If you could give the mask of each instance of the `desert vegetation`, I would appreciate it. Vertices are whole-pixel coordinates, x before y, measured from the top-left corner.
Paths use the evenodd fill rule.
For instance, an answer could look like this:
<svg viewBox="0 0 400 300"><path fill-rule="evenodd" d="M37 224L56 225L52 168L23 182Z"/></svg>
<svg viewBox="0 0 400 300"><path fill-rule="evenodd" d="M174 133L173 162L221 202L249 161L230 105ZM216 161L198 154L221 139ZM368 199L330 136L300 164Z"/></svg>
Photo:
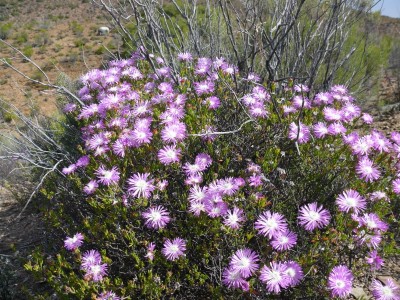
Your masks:
<svg viewBox="0 0 400 300"><path fill-rule="evenodd" d="M30 184L18 216L34 205L43 219L43 238L22 262L35 287L24 287L19 291L9 291L10 268L0 272L0 288L5 298L20 297L39 299L246 299L348 299L356 285L364 287L376 299L399 299L399 288L393 279L378 279L379 271L388 259L398 256L399 234L398 228L400 183L399 170L400 132L376 129L371 113L362 110L364 98L378 88L376 79L398 45L394 37L377 35L370 29L380 16L369 11L375 2L354 0L344 1L204 1L194 2L173 0L164 2L145 0L114 1L92 0L92 7L102 10L118 37L91 48L93 57L110 53L105 64L90 68L75 81L62 74L54 81L48 73L55 68L35 63L35 54L52 44L50 34L41 31L32 42L26 31L18 31L13 44L9 39L13 27L9 20L0 27L3 48L13 52L23 64L16 64L7 57L1 59L3 64L32 84L32 88L56 92L55 105L60 111L43 116L34 104L28 114L12 102L1 100L1 118L5 121L1 136L1 158L14 175L26 176ZM88 29L76 20L68 20L74 47L81 50L91 42L84 31ZM61 43L54 46L55 52L65 52ZM57 22L60 18L52 16L49 22ZM77 60L67 60L64 64L74 64ZM31 74L23 68L31 65ZM121 41L116 48L111 41Z"/></svg>

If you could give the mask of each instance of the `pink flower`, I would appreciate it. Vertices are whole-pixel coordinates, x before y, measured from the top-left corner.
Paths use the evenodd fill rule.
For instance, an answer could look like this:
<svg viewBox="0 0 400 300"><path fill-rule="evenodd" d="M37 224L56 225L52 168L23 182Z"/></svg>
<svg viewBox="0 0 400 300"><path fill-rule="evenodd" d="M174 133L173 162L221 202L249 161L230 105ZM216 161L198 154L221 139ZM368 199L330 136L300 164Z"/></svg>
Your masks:
<svg viewBox="0 0 400 300"><path fill-rule="evenodd" d="M83 243L84 236L80 233L76 233L73 237L67 237L64 241L64 247L68 250L72 251L75 250L80 247Z"/></svg>
<svg viewBox="0 0 400 300"><path fill-rule="evenodd" d="M168 211L162 206L155 206L157 207L152 207L142 213L142 217L146 219L145 224L148 228L158 229L161 229L165 227L170 221L170 219Z"/></svg>
<svg viewBox="0 0 400 300"><path fill-rule="evenodd" d="M296 140L299 144L306 143L309 141L310 137L310 132L309 127L299 122L299 127L296 123L292 122L289 127L289 139L294 140Z"/></svg>
<svg viewBox="0 0 400 300"><path fill-rule="evenodd" d="M333 268L328 278L328 287L331 291L333 297L338 297L342 298L347 297L350 293L352 288L353 276L351 272L346 266L341 265Z"/></svg>
<svg viewBox="0 0 400 300"><path fill-rule="evenodd" d="M179 258L180 257L185 255L184 253L186 249L186 243L183 239L179 238L176 238L172 240L172 241L168 239L165 241L164 246L162 250L162 254L169 260L173 261Z"/></svg>
<svg viewBox="0 0 400 300"><path fill-rule="evenodd" d="M344 212L348 212L352 210L356 213L358 213L366 208L366 201L358 192L354 190L348 189L349 190L345 190L341 195L340 194L336 200L336 204L338 205L339 210Z"/></svg>
<svg viewBox="0 0 400 300"><path fill-rule="evenodd" d="M366 157L365 157L361 159L360 159L356 168L356 171L360 178L365 180L367 182L371 182L375 181L380 178L380 173L379 169L375 167L372 161Z"/></svg>
<svg viewBox="0 0 400 300"><path fill-rule="evenodd" d="M284 216L278 213L272 213L269 211L265 211L259 217L255 223L255 228L258 232L258 233L268 237L272 238L278 234L286 231L288 226Z"/></svg>
<svg viewBox="0 0 400 300"><path fill-rule="evenodd" d="M111 170L107 170L104 166L100 166L98 170L95 172L98 178L98 181L104 185L108 186L113 184L117 184L120 178L120 173L117 167L112 167Z"/></svg>
<svg viewBox="0 0 400 300"><path fill-rule="evenodd" d="M297 239L297 235L293 232L292 232L288 230L275 234L271 242L271 245L275 250L280 251L284 251L288 250L292 248L296 245Z"/></svg>
<svg viewBox="0 0 400 300"><path fill-rule="evenodd" d="M309 204L305 205L300 208L299 213L298 220L299 218L299 224L303 226L306 230L311 231L317 228L322 228L328 225L330 221L331 217L329 211L323 208L323 206L318 206L317 201Z"/></svg>
<svg viewBox="0 0 400 300"><path fill-rule="evenodd" d="M233 256L231 258L230 263L230 267L231 267L233 271L238 271L242 277L246 279L247 278L254 274L258 269L259 265L258 266L259 257L257 253L250 249L246 248L245 249L241 249L237 250Z"/></svg>
<svg viewBox="0 0 400 300"><path fill-rule="evenodd" d="M128 179L128 192L134 197L139 198L143 197L144 198L149 198L154 190L155 190L154 181L153 179L148 179L150 175L149 173L143 173L145 174L137 173Z"/></svg>
<svg viewBox="0 0 400 300"><path fill-rule="evenodd" d="M241 225L240 223L244 221L245 219L243 210L240 209L236 207L234 207L233 210L228 211L224 219L224 225L225 225L233 229L239 229Z"/></svg>
<svg viewBox="0 0 400 300"><path fill-rule="evenodd" d="M161 163L165 165L167 165L175 163L180 161L181 155L181 150L174 145L172 146L166 146L161 149L158 153L158 157Z"/></svg>
<svg viewBox="0 0 400 300"><path fill-rule="evenodd" d="M287 267L284 263L278 262L271 262L270 267L266 266L263 267L260 272L260 280L265 283L268 291L273 293L278 294L284 289L288 288L291 283L292 279L286 272Z"/></svg>

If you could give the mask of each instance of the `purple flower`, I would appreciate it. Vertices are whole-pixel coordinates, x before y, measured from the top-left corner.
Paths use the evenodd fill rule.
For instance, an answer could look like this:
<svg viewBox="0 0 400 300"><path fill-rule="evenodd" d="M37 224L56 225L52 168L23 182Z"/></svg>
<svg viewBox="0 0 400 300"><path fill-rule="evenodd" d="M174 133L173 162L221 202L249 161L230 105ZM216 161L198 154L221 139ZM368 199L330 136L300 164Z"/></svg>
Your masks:
<svg viewBox="0 0 400 300"><path fill-rule="evenodd" d="M349 190L345 190L342 194L340 194L336 200L336 204L338 205L339 210L344 212L348 212L352 209L355 213L358 213L366 208L366 200L356 191L351 189L347 189Z"/></svg>
<svg viewBox="0 0 400 300"><path fill-rule="evenodd" d="M398 178L392 181L392 188L394 193L396 194L400 194L400 178Z"/></svg>
<svg viewBox="0 0 400 300"><path fill-rule="evenodd" d="M311 105L307 97L303 97L302 95L297 95L293 97L292 102L292 106L298 110L302 109L303 108L310 108L311 106Z"/></svg>
<svg viewBox="0 0 400 300"><path fill-rule="evenodd" d="M98 179L98 181L104 185L108 186L112 184L117 184L120 178L120 173L117 167L113 166L111 170L107 170L103 167L105 166L100 166L98 170L94 173L97 175Z"/></svg>
<svg viewBox="0 0 400 300"><path fill-rule="evenodd" d="M368 135L363 137L362 137L355 140L351 145L353 153L359 155L368 155L370 151L373 146L373 141L370 135Z"/></svg>
<svg viewBox="0 0 400 300"><path fill-rule="evenodd" d="M110 291L107 291L102 293L95 299L98 300L120 300L121 298L117 296L114 292Z"/></svg>
<svg viewBox="0 0 400 300"><path fill-rule="evenodd" d="M155 190L154 181L153 179L148 179L150 175L149 173L143 173L145 174L137 173L128 179L128 192L134 197L139 198L143 197L144 198L149 198L154 190Z"/></svg>
<svg viewBox="0 0 400 300"><path fill-rule="evenodd" d="M366 226L369 230L373 230L379 232L385 232L387 231L389 227L387 223L383 222L376 214L372 213L366 213L358 220L361 227L362 226Z"/></svg>
<svg viewBox="0 0 400 300"><path fill-rule="evenodd" d="M205 153L200 153L196 156L195 160L195 164L199 166L200 166L200 170L203 171L207 169L207 168L211 166L212 162L212 160L211 156Z"/></svg>
<svg viewBox="0 0 400 300"><path fill-rule="evenodd" d="M186 175L189 176L193 175L200 174L203 168L202 167L202 166L196 163L195 164L191 164L187 162L187 163L184 164L182 168Z"/></svg>
<svg viewBox="0 0 400 300"><path fill-rule="evenodd" d="M155 206L157 207L152 207L150 208L146 211L142 213L142 217L146 219L145 224L148 228L159 229L163 228L169 223L170 219L168 211L163 207L161 206Z"/></svg>
<svg viewBox="0 0 400 300"><path fill-rule="evenodd" d="M261 186L262 184L262 176L257 174L255 174L251 175L248 179L249 185L255 187Z"/></svg>
<svg viewBox="0 0 400 300"><path fill-rule="evenodd" d="M333 268L328 278L328 287L331 291L333 297L336 297L343 298L349 295L351 291L352 287L353 276L351 272L346 266L341 265Z"/></svg>
<svg viewBox="0 0 400 300"><path fill-rule="evenodd" d="M265 211L259 217L255 223L255 228L258 232L258 233L268 237L272 238L279 233L283 232L287 230L287 223L283 215L282 215L278 213L272 213L269 211Z"/></svg>
<svg viewBox="0 0 400 300"><path fill-rule="evenodd" d="M94 264L90 265L84 269L86 273L85 276L86 279L91 280L95 282L101 281L103 278L103 277L107 275L107 271L108 267L107 264L97 263L99 264Z"/></svg>
<svg viewBox="0 0 400 300"><path fill-rule="evenodd" d="M90 265L102 263L100 262L102 261L100 253L96 250L89 250L83 254L81 262L81 267L84 269L88 268Z"/></svg>
<svg viewBox="0 0 400 300"><path fill-rule="evenodd" d="M379 281L375 279L372 283L372 293L375 299L378 300L399 300L400 298L399 288L394 282L392 279L386 279L385 284L385 285Z"/></svg>
<svg viewBox="0 0 400 300"><path fill-rule="evenodd" d="M244 221L245 219L243 210L240 209L236 207L234 207L233 210L228 211L224 219L224 225L225 225L233 229L239 229L241 225L240 223Z"/></svg>
<svg viewBox="0 0 400 300"><path fill-rule="evenodd" d="M181 52L183 53L178 53L178 60L183 61L192 61L193 58L191 53L187 52Z"/></svg>
<svg viewBox="0 0 400 300"><path fill-rule="evenodd" d="M334 122L328 126L328 133L331 135L338 135L346 133L347 129L345 128L341 122Z"/></svg>
<svg viewBox="0 0 400 300"><path fill-rule="evenodd" d="M147 247L147 252L145 256L147 258L151 261L154 259L155 245L152 241Z"/></svg>
<svg viewBox="0 0 400 300"><path fill-rule="evenodd" d="M309 231L312 231L316 228L322 228L328 225L330 221L331 217L329 212L321 206L318 206L317 201L309 204L305 205L300 208L299 213L298 220L299 218L299 224Z"/></svg>
<svg viewBox="0 0 400 300"><path fill-rule="evenodd" d="M313 125L313 131L314 133L317 138L321 138L325 137L328 133L328 129L325 123L321 122L317 122L319 123Z"/></svg>
<svg viewBox="0 0 400 300"><path fill-rule="evenodd" d="M90 161L90 160L89 156L85 155L85 156L80 157L77 161L75 165L77 166L75 167L85 167L89 165Z"/></svg>
<svg viewBox="0 0 400 300"><path fill-rule="evenodd" d="M343 85L335 85L331 87L330 92L335 93L337 93L341 95L346 95L348 93L348 89Z"/></svg>
<svg viewBox="0 0 400 300"><path fill-rule="evenodd" d="M78 233L73 236L74 237L67 237L64 241L64 247L68 250L73 251L80 247L83 243L84 236L80 233Z"/></svg>
<svg viewBox="0 0 400 300"><path fill-rule="evenodd" d="M184 140L186 136L186 127L184 123L176 121L176 122L171 123L164 127L161 133L162 140L165 142L170 142L175 143Z"/></svg>
<svg viewBox="0 0 400 300"><path fill-rule="evenodd" d="M310 137L310 131L308 127L300 122L299 123L299 127L296 123L292 122L289 127L289 139L294 140L296 140L299 144L306 143L309 141Z"/></svg>
<svg viewBox="0 0 400 300"><path fill-rule="evenodd" d="M286 230L287 231L280 232L274 235L274 236L271 242L271 245L275 250L280 251L284 251L293 248L297 241L297 235L293 232Z"/></svg>
<svg viewBox="0 0 400 300"><path fill-rule="evenodd" d="M212 93L214 90L214 83L211 81L204 81L200 82L195 82L194 84L194 88L196 92L197 95L200 96L204 94Z"/></svg>
<svg viewBox="0 0 400 300"><path fill-rule="evenodd" d="M65 167L62 169L62 173L66 175L70 175L70 174L74 173L77 168L78 167L74 164L69 165L71 166Z"/></svg>
<svg viewBox="0 0 400 300"><path fill-rule="evenodd" d="M294 87L294 91L299 92L309 92L309 87L306 86L302 84L296 84Z"/></svg>
<svg viewBox="0 0 400 300"><path fill-rule="evenodd" d="M323 110L324 117L326 121L341 121L342 119L342 112L334 108L330 107L325 107Z"/></svg>
<svg viewBox="0 0 400 300"><path fill-rule="evenodd" d="M167 165L180 161L181 154L181 150L174 145L172 146L166 146L161 149L158 153L158 158L162 164Z"/></svg>
<svg viewBox="0 0 400 300"><path fill-rule="evenodd" d="M246 279L252 275L258 270L259 266L258 261L259 261L259 257L257 253L250 249L246 248L245 249L241 249L237 250L233 256L231 258L230 263L230 267L231 267L233 271L238 271L242 277Z"/></svg>
<svg viewBox="0 0 400 300"><path fill-rule="evenodd" d="M363 120L365 124L372 124L373 122L373 118L370 114L366 113L363 113L362 116L362 120Z"/></svg>
<svg viewBox="0 0 400 300"><path fill-rule="evenodd" d="M207 106L211 109L217 109L221 104L219 98L215 96L210 96L212 97L208 97L203 103L209 105Z"/></svg>
<svg viewBox="0 0 400 300"><path fill-rule="evenodd" d="M83 189L84 192L88 195L94 193L96 189L97 189L99 185L98 185L97 181L93 180L91 180Z"/></svg>
<svg viewBox="0 0 400 300"><path fill-rule="evenodd" d="M292 287L296 286L304 277L304 275L300 265L296 262L292 261L284 262L286 269L284 272L289 278L289 286Z"/></svg>
<svg viewBox="0 0 400 300"><path fill-rule="evenodd" d="M260 280L265 283L268 291L276 294L280 293L282 289L288 288L291 282L291 277L288 276L286 272L287 268L286 264L279 262L271 262L269 267L265 266L261 269L260 274Z"/></svg>
<svg viewBox="0 0 400 300"><path fill-rule="evenodd" d="M380 173L379 169L374 166L372 161L366 157L365 157L361 159L360 159L356 168L356 171L360 178L365 180L367 182L371 182L376 180L380 178Z"/></svg>
<svg viewBox="0 0 400 300"><path fill-rule="evenodd" d="M323 92L316 94L316 96L314 98L313 104L317 106L322 105L328 105L333 103L333 98L331 94L327 92Z"/></svg>
<svg viewBox="0 0 400 300"><path fill-rule="evenodd" d="M240 274L240 272L231 267L224 269L222 277L222 283L229 288L238 288L248 292L249 289L249 284Z"/></svg>
<svg viewBox="0 0 400 300"><path fill-rule="evenodd" d="M378 270L384 265L384 261L378 254L376 250L374 250L370 252L368 257L366 259L367 263L371 265L371 269L374 270Z"/></svg>
<svg viewBox="0 0 400 300"><path fill-rule="evenodd" d="M162 250L163 255L169 260L173 261L177 259L181 256L182 256L186 255L184 253L186 249L186 243L183 239L179 238L176 238L171 241L170 239L167 239L164 244L164 246Z"/></svg>

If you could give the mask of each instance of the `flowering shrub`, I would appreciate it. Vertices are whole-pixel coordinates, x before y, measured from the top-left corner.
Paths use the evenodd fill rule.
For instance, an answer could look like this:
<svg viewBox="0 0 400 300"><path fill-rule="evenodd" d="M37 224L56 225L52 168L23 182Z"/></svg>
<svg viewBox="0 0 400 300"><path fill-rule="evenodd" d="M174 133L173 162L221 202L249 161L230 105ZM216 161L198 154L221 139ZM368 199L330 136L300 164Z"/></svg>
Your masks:
<svg viewBox="0 0 400 300"><path fill-rule="evenodd" d="M235 299L243 293L254 299L273 297L347 297L356 278L367 271L377 299L395 299L396 287L392 281L384 285L372 279L374 272L384 264L383 255L393 253L393 235L388 232L389 223L398 222L394 210L400 191L400 182L397 178L400 154L400 133L393 132L389 140L383 133L368 127L373 121L370 115L362 112L346 88L338 85L314 95L305 85L265 83L254 73L242 78L236 68L223 59L194 58L188 53L179 54L180 74L173 74L161 59L146 58L137 52L130 59L114 61L104 70L92 70L81 78L83 86L78 95L85 106L67 105L64 112L81 128L82 145L77 145L82 156L62 169L69 185L60 192L59 184L48 182L44 193L54 200L47 219L67 234L59 235L58 254L44 261L41 253L36 253L26 267L44 276L59 295L81 298L114 299L158 298L165 297L206 299L222 297ZM393 292L393 298L382 298L388 290Z"/></svg>

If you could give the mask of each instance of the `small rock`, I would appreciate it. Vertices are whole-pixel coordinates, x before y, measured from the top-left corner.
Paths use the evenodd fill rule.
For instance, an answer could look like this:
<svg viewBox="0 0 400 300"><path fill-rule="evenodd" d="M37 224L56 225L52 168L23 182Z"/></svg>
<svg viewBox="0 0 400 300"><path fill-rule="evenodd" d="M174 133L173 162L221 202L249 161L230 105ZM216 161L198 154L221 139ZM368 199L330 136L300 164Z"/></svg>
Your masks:
<svg viewBox="0 0 400 300"><path fill-rule="evenodd" d="M363 289L364 288L358 287L353 287L351 293L351 294L355 299L366 300L371 299Z"/></svg>

